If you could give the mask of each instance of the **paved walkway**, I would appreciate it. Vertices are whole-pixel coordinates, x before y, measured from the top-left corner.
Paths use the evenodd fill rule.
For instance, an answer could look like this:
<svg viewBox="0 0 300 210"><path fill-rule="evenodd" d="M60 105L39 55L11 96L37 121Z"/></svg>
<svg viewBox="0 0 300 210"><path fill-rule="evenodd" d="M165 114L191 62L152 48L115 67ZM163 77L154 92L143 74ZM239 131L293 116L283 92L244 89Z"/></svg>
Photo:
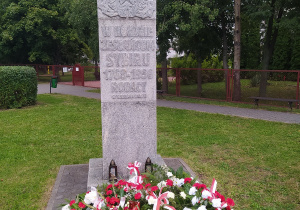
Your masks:
<svg viewBox="0 0 300 210"><path fill-rule="evenodd" d="M276 122L291 123L300 124L300 114L284 112L278 112L262 110L231 107L227 107L212 105L200 104L180 102L169 101L163 100L157 100L157 106L164 107L168 107L172 108L181 109L192 110L202 112L219 114L235 116L247 118L250 118ZM52 93L57 93L66 94L96 99L100 99L100 94L96 93L86 92L87 90L91 90L95 88L66 85L58 84L58 88L52 88ZM38 89L38 94L50 93L49 84L39 84Z"/></svg>

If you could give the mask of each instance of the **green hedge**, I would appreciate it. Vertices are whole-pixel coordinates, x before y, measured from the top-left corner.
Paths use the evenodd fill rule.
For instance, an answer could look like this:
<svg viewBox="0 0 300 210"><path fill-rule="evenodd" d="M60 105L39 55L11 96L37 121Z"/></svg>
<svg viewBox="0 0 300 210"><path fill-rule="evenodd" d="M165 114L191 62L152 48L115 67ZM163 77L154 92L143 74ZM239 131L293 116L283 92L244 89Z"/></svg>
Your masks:
<svg viewBox="0 0 300 210"><path fill-rule="evenodd" d="M20 108L24 106L34 105L36 103L37 95L37 79L36 72L33 67L19 66L1 66L0 69L0 108L3 109L16 108Z"/></svg>

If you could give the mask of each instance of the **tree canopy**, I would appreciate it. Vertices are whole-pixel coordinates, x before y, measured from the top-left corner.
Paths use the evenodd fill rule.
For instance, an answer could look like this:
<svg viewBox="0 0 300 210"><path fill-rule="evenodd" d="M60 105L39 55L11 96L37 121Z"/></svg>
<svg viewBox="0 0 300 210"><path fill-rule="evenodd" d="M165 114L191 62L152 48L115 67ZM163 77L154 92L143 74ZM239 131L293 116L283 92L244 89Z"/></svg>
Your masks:
<svg viewBox="0 0 300 210"><path fill-rule="evenodd" d="M0 5L0 64L36 63L53 64L72 64L86 60L92 60L96 63L99 59L97 11L97 0L81 0L1 0ZM211 55L217 55L225 63L229 58L233 61L233 41L234 13L232 0L157 0L157 43L159 47L158 62L164 61L170 47L174 48L179 52L192 53L200 63ZM300 64L300 4L299 0L267 0L263 1L251 0L242 0L241 5L241 68L248 69L300 69Z"/></svg>

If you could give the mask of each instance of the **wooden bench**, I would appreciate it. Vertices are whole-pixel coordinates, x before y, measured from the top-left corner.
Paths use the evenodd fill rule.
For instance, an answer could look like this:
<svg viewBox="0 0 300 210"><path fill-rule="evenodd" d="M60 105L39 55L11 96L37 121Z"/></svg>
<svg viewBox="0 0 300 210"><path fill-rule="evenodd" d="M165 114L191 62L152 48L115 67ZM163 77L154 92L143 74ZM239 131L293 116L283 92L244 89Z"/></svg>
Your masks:
<svg viewBox="0 0 300 210"><path fill-rule="evenodd" d="M292 110L293 101L294 102L298 102L298 108L299 106L299 100L293 99L276 98L263 97L248 97L255 100L254 101L254 102L257 107L258 105L259 100L264 100L275 101L288 102L290 109Z"/></svg>

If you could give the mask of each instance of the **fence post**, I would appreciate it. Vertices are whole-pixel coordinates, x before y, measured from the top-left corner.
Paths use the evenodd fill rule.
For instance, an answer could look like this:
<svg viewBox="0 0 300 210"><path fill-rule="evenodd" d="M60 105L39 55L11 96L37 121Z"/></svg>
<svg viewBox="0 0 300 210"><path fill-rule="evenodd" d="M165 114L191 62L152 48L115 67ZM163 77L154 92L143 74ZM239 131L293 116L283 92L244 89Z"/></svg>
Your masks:
<svg viewBox="0 0 300 210"><path fill-rule="evenodd" d="M296 98L297 101L298 99L297 108L298 110L299 108L299 104L300 103L299 99L300 101L299 96L299 87L300 83L299 85L300 75L300 71L298 71L297 86L296 95L297 93Z"/></svg>
<svg viewBox="0 0 300 210"><path fill-rule="evenodd" d="M180 96L180 70L178 67L176 70L176 96Z"/></svg>
<svg viewBox="0 0 300 210"><path fill-rule="evenodd" d="M232 69L227 69L228 73L227 74L227 83L226 88L227 86L226 95L226 101L231 102L232 100L232 89L233 85L232 84L233 74Z"/></svg>
<svg viewBox="0 0 300 210"><path fill-rule="evenodd" d="M80 66L81 70L82 81L80 82L82 82L82 86L84 86L84 67L82 66Z"/></svg>

